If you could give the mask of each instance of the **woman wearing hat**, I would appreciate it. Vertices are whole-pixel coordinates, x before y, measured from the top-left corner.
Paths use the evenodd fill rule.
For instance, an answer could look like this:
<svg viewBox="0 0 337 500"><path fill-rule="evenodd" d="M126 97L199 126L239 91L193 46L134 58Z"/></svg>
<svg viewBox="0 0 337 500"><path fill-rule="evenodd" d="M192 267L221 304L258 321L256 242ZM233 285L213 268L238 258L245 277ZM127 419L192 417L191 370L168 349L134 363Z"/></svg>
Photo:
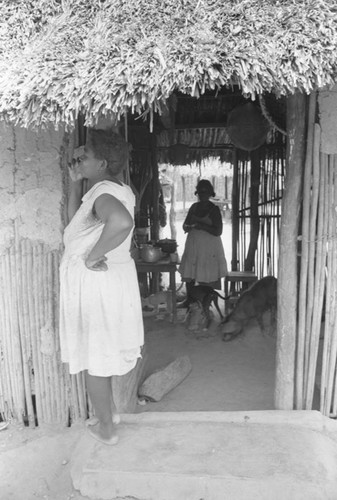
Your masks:
<svg viewBox="0 0 337 500"><path fill-rule="evenodd" d="M200 180L197 185L195 194L199 197L199 201L193 204L190 208L183 225L184 231L188 233L179 271L184 282L186 282L187 294L190 286L196 283L210 286L217 289L221 289L221 278L227 275L227 266L223 246L221 239L222 229L222 218L220 210L215 204L210 201L210 198L215 196L214 190L212 184L207 180Z"/></svg>

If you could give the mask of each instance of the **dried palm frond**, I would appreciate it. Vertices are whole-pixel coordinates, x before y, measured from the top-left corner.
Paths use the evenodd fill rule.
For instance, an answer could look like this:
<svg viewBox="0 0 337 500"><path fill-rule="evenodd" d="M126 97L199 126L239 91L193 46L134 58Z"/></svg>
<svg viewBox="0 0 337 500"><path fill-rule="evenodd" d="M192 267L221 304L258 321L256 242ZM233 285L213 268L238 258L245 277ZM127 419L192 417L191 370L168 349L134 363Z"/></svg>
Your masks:
<svg viewBox="0 0 337 500"><path fill-rule="evenodd" d="M266 91L283 96L298 91L309 93L314 89L334 84L337 74L337 8L335 0L226 0L132 0L97 0L89 2L82 0L45 0L12 2L8 0L3 2L8 31L0 25L0 113L12 121L18 121L26 126L51 121L73 126L80 111L85 115L87 125L94 125L100 115L110 114L117 119L128 110L135 113L161 112L171 94L176 91L197 97L207 90L238 85L244 95L253 97ZM37 21L32 5L39 6L42 15ZM14 24L14 20L26 16L26 22Z"/></svg>

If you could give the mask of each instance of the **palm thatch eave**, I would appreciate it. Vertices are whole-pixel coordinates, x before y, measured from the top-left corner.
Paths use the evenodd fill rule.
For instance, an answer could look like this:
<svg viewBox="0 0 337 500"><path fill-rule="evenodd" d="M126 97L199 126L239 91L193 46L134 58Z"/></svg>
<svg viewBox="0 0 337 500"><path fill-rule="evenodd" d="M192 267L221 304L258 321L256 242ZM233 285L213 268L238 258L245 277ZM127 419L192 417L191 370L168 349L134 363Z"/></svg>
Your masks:
<svg viewBox="0 0 337 500"><path fill-rule="evenodd" d="M49 15L40 30L28 37L24 46L15 45L6 51L4 39L0 61L0 113L10 120L27 126L53 122L73 126L80 112L86 116L86 125L94 125L100 115L110 115L118 120L127 110L136 113L161 112L171 94L176 91L197 97L207 91L237 85L244 95L254 97L267 91L283 96L297 91L309 93L313 90L334 84L337 79L337 6L335 0L230 0L167 0L163 2L159 0L112 0L89 2L70 0L58 5L54 15Z"/></svg>

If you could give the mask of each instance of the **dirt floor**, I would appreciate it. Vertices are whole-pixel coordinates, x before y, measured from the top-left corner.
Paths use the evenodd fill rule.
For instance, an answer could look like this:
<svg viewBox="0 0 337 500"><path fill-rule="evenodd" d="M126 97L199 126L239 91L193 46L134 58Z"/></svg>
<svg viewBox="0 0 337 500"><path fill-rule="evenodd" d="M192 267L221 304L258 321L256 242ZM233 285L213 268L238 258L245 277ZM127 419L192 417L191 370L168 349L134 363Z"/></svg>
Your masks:
<svg viewBox="0 0 337 500"><path fill-rule="evenodd" d="M246 330L244 335L230 342L223 342L220 328L217 320L213 322L208 331L193 332L188 330L184 323L179 323L175 326L171 326L166 320L159 320L146 318L147 329L146 340L149 358L147 366L148 375L165 366L182 355L188 355L192 364L192 371L180 385L166 395L160 402L152 403L147 403L145 407L140 406L138 411L213 411L264 410L273 409L275 357L275 339L268 335L263 336L254 321Z"/></svg>

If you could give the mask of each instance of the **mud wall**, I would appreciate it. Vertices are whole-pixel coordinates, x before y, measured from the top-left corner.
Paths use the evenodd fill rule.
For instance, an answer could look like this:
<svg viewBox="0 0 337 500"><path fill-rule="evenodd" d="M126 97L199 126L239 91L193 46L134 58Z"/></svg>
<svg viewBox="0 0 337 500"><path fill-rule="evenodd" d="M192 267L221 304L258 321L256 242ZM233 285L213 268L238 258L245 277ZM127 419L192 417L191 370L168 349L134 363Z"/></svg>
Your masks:
<svg viewBox="0 0 337 500"><path fill-rule="evenodd" d="M46 243L51 249L58 248L62 240L63 222L63 211L65 187L65 166L70 139L63 129L57 131L51 126L44 131L38 132L8 125L0 121L0 255L17 240L25 238Z"/></svg>

